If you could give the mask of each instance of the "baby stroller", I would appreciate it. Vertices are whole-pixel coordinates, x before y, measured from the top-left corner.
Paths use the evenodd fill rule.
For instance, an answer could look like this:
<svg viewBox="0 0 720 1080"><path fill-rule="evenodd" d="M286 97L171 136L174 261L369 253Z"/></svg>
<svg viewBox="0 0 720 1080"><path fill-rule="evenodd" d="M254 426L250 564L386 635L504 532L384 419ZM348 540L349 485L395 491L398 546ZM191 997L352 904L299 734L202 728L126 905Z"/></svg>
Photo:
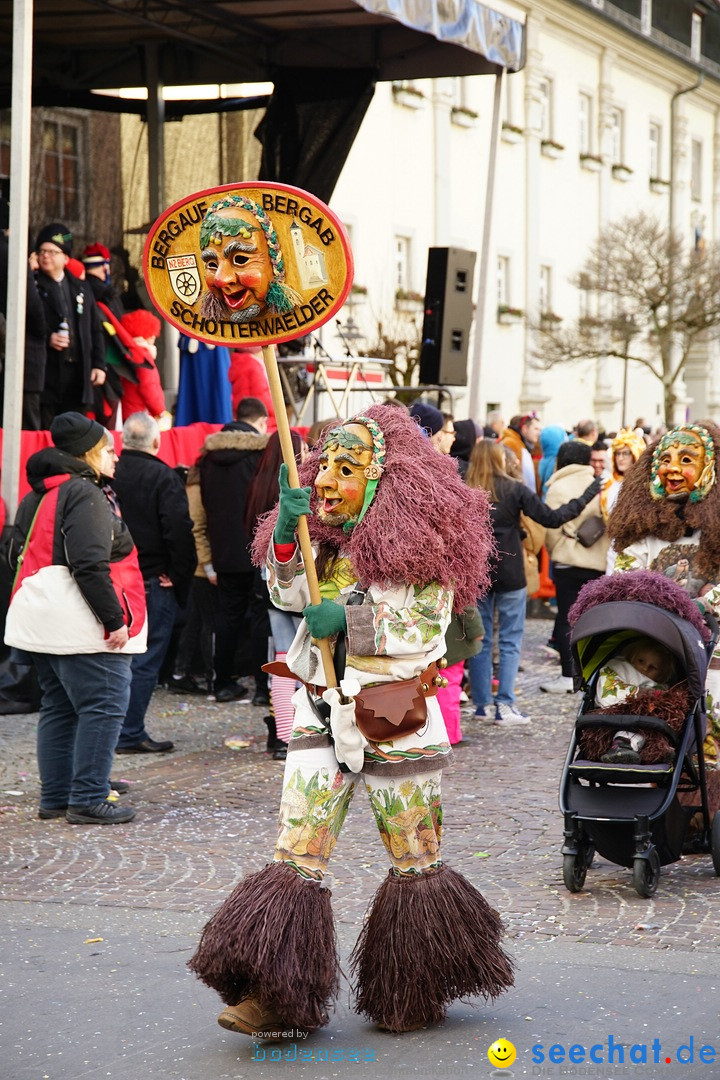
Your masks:
<svg viewBox="0 0 720 1080"><path fill-rule="evenodd" d="M711 852L716 874L720 875L720 811L710 820L703 745L706 725L705 674L717 636L718 624L710 615L705 617L712 638L706 641L697 627L699 612L694 608L691 621L676 612L643 600L604 599L623 595L624 580L642 576L646 584L659 590L660 603L677 588L660 575L645 570L599 579L584 588L571 615L571 641L579 688L584 692L561 779L560 808L564 816L563 881L569 892L580 892L595 851L613 863L633 869L633 885L641 897L651 897L657 889L661 866L677 862L683 850L690 819L699 812L703 820L695 851ZM687 681L690 708L672 730L665 721L649 715L596 715L595 692L600 669L637 637L651 637L673 653L678 671ZM583 732L595 727L613 731L661 732L674 747L674 761L651 764L610 764L583 758L580 747ZM637 594L640 581L628 582L624 591ZM588 607L587 590L595 590L596 602ZM691 792L687 802L679 801L678 792ZM691 601L683 592L680 610Z"/></svg>

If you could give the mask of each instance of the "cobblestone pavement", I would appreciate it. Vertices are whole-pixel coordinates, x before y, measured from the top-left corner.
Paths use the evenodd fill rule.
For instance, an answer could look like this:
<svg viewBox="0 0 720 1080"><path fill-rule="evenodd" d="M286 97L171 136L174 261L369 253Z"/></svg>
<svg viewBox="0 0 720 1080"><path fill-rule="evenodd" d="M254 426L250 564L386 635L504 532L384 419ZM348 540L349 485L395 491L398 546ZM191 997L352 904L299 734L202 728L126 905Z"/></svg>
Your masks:
<svg viewBox="0 0 720 1080"><path fill-rule="evenodd" d="M36 716L0 717L0 899L109 906L205 914L211 912L245 870L262 867L272 851L283 766L264 753L263 709L245 704L219 705L202 697L185 699L159 690L154 696L148 726L153 738L174 738L178 751L168 756L118 757L113 775L132 781L131 794L122 798L138 807L137 819L124 827L72 827L63 821L41 822L36 818L38 789L33 744ZM507 731L466 719L464 741L456 750L457 765L445 773L445 859L470 877L504 916L510 938L529 943L561 938L569 942L639 946L645 949L714 950L720 943L720 922L717 918L718 881L708 855L685 857L664 870L655 898L643 901L632 887L630 871L597 858L582 893L570 895L562 884L562 819L558 809L558 785L576 705L574 696L552 697L539 692L539 683L558 669L542 648L550 623L532 619L527 625L518 705L534 719L528 730ZM360 791L334 853L334 906L340 924L359 924L365 907L388 869L383 850ZM233 735L250 743L245 749L229 749L224 741Z"/></svg>

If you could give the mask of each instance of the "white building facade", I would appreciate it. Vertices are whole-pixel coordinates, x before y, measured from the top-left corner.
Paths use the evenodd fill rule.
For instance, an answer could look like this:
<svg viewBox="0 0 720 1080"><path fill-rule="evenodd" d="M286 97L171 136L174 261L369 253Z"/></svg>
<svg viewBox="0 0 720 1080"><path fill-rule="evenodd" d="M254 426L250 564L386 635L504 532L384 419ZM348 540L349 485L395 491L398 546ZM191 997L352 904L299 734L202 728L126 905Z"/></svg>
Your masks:
<svg viewBox="0 0 720 1080"><path fill-rule="evenodd" d="M487 244L487 274L482 319L476 317L467 366L475 400L464 387L453 388L455 415L483 421L489 409L499 408L505 417L537 409L545 423L570 424L592 415L609 431L642 415L653 426L664 420L662 384L639 366L630 363L623 402L624 363L613 358L542 370L533 359L536 341L527 321L542 315L575 321L589 298L569 282L605 224L642 209L678 231L687 245L720 239L720 66L712 60L715 35L720 40L718 4L630 0L618 6L601 0L530 0L507 10L526 21L526 65L521 72L504 76L490 230L483 235L495 81L491 76L419 81L411 85L380 83L332 198L333 209L348 225L356 264L357 300L342 314L357 325L356 350L368 353L380 322L402 334L403 319L421 323L428 247L459 247L479 252ZM695 351L678 392L678 419L720 412L718 345L714 338ZM340 356L344 348L330 326L323 331L323 346Z"/></svg>

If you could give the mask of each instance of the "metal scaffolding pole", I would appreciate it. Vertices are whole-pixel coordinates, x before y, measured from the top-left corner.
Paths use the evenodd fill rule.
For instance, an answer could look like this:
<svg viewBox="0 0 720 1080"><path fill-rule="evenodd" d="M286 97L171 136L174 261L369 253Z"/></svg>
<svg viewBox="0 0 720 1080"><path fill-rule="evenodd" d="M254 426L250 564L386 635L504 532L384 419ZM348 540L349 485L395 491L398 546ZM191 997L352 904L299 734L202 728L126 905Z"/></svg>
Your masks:
<svg viewBox="0 0 720 1080"><path fill-rule="evenodd" d="M33 0L14 0L13 11L12 91L10 194L11 217L9 237L6 348L4 379L2 472L0 492L6 504L8 524L14 522L19 496L20 449L24 368L27 283L27 241L29 222L30 167Z"/></svg>

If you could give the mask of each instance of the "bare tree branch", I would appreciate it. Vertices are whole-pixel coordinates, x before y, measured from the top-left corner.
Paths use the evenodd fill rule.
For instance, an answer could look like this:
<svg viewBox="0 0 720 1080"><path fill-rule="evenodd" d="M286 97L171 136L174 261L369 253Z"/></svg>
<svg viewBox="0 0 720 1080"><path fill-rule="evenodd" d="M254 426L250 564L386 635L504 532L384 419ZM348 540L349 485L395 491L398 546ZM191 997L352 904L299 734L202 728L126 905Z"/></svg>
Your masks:
<svg viewBox="0 0 720 1080"><path fill-rule="evenodd" d="M656 218L642 212L609 224L592 245L582 267L569 279L585 295L596 314L576 320L572 325L548 326L540 320L530 324L535 336L534 360L545 371L557 365L608 357L640 364L663 384L666 414L671 417L675 399L674 388L699 336L720 326L720 248L713 244L699 251L687 251L678 235L674 236Z"/></svg>

